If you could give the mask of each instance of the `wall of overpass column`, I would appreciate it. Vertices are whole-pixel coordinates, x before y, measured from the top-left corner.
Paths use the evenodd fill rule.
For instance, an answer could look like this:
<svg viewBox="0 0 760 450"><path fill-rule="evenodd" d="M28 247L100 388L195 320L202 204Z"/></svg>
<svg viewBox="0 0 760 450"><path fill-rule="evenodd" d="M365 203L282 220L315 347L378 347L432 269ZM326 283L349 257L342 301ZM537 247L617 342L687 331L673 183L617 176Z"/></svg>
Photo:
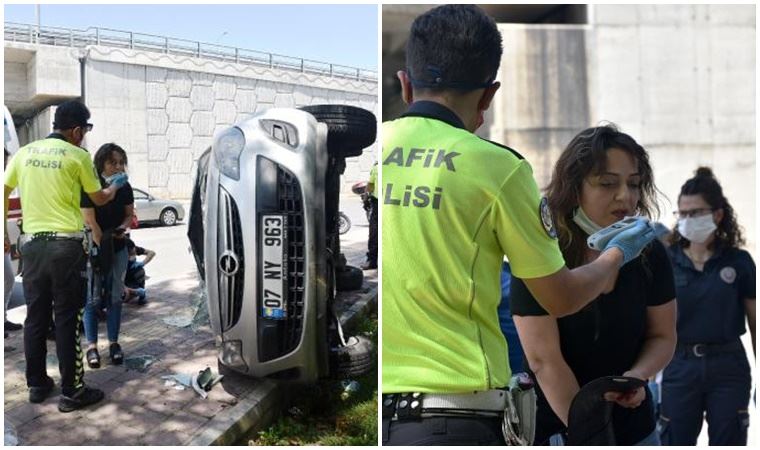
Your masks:
<svg viewBox="0 0 760 450"><path fill-rule="evenodd" d="M196 159L209 147L216 132L262 110L273 107L297 107L322 103L345 104L361 107L378 114L376 84L346 79L323 77L291 71L263 68L104 47L89 47L84 66L85 100L99 126L87 137L89 149L95 149L103 143L112 141L124 146L129 153L131 176L136 186L144 186L157 196L185 199L190 197ZM362 156L347 160L345 184L366 179L375 157L376 148L373 144Z"/></svg>
<svg viewBox="0 0 760 450"><path fill-rule="evenodd" d="M663 222L671 226L679 189L699 165L711 165L748 236L748 250L755 252L757 203L756 193L755 28L755 5L593 5L588 25L499 25L504 40L504 54L499 80L502 86L487 120L485 134L518 150L530 161L540 187L547 185L557 156L573 136L582 129L609 120L631 135L649 151L657 184L663 194L660 198Z"/></svg>
<svg viewBox="0 0 760 450"><path fill-rule="evenodd" d="M277 107L297 107L316 104L346 104L364 108L379 116L377 105L377 83L344 78L321 76L290 70L250 66L149 52L90 45L85 49L16 43L5 43L6 90L4 100L11 110L23 111L27 118L18 130L23 144L50 133L55 106L46 106L82 96L92 114L93 131L86 136L84 146L93 152L105 142L116 142L128 152L130 177L135 186L147 189L156 196L183 199L190 199L196 159L210 146L216 132L266 108ZM367 179L377 151L374 144L359 157L348 159L344 179L344 192L352 183Z"/></svg>

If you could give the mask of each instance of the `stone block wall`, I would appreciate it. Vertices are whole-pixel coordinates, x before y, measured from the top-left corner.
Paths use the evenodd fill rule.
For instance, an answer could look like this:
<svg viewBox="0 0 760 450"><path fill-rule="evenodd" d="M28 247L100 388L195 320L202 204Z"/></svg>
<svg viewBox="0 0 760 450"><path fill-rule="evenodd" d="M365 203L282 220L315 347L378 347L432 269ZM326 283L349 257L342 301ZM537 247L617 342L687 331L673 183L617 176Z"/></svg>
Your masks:
<svg viewBox="0 0 760 450"><path fill-rule="evenodd" d="M179 199L190 199L197 158L210 146L215 133L260 111L273 107L298 107L316 104L345 104L364 108L377 115L377 84L338 79L330 79L269 69L255 70L234 65L203 62L196 59L149 55L140 52L94 48L85 62L85 82L86 101L92 112L96 127L87 138L88 147L93 150L103 143L112 141L124 146L129 155L130 177L136 187L143 187L157 196ZM367 179L377 151L374 144L359 157L348 159L343 189L347 191L352 183Z"/></svg>

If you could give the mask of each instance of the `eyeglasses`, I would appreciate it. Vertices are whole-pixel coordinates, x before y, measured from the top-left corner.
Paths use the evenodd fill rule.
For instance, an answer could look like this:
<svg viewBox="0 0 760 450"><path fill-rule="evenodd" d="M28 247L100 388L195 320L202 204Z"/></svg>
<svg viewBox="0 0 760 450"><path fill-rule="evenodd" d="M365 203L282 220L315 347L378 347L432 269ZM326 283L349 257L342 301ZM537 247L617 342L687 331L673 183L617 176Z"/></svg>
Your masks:
<svg viewBox="0 0 760 450"><path fill-rule="evenodd" d="M702 216L715 210L712 208L697 208L695 209L679 211L673 211L674 217L679 218L692 218Z"/></svg>
<svg viewBox="0 0 760 450"><path fill-rule="evenodd" d="M82 128L88 132L92 131L94 125L90 123L86 123L83 125L81 125L81 129Z"/></svg>

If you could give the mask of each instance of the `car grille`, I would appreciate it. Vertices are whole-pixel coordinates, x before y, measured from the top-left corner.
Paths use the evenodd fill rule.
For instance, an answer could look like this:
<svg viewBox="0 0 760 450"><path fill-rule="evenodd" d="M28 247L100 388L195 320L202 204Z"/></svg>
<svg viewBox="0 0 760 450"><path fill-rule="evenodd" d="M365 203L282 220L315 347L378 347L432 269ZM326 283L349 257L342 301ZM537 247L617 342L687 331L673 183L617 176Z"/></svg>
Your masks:
<svg viewBox="0 0 760 450"><path fill-rule="evenodd" d="M304 204L301 187L297 177L283 167L264 157L259 157L256 190L257 215L274 214L284 216L286 245L283 261L285 266L286 288L284 292L286 317L282 319L276 319L258 316L258 352L260 361L270 361L292 352L300 343L304 327L305 273L307 265L306 256L306 233L304 219ZM262 311L262 300L260 292L257 311Z"/></svg>
<svg viewBox="0 0 760 450"><path fill-rule="evenodd" d="M287 308L288 314L284 326L284 354L293 351L300 341L303 327L306 259L305 254L305 233L303 207L300 184L295 176L284 168L278 166L278 196L280 212L287 217Z"/></svg>
<svg viewBox="0 0 760 450"><path fill-rule="evenodd" d="M220 186L219 195L217 246L219 258L217 262L218 280L218 293L221 331L226 331L233 327L240 319L243 300L244 278L244 252L242 238L241 222L237 205L230 195Z"/></svg>

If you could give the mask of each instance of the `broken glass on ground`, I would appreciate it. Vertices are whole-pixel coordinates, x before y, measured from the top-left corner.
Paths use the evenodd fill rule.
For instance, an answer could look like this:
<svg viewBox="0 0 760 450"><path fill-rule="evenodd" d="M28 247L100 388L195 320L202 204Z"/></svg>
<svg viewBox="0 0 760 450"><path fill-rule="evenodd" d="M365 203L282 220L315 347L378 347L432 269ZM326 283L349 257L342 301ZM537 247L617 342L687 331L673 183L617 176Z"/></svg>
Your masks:
<svg viewBox="0 0 760 450"><path fill-rule="evenodd" d="M209 323L209 317L204 289L202 283L201 284L200 289L193 299L190 310L187 313L175 316L164 318L161 320L166 324L180 328L184 328L190 326L194 330L206 325Z"/></svg>
<svg viewBox="0 0 760 450"><path fill-rule="evenodd" d="M15 428L8 420L4 420L4 425L5 423L4 430L5 430L4 435L4 446L15 446L19 445L19 441L17 432Z"/></svg>
<svg viewBox="0 0 760 450"><path fill-rule="evenodd" d="M140 356L127 357L124 361L124 366L128 369L136 370L140 372L146 372L151 364L157 359L151 355L138 355Z"/></svg>

